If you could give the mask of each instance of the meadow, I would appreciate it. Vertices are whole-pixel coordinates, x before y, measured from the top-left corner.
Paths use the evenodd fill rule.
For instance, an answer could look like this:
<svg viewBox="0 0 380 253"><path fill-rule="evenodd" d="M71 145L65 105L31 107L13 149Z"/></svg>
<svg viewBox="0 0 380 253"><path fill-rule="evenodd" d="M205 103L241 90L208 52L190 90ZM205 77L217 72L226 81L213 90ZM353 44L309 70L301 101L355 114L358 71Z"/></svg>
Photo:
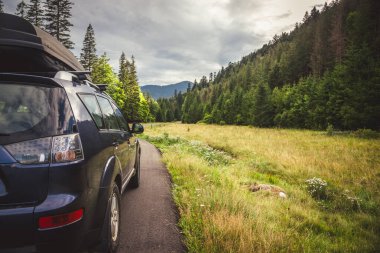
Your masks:
<svg viewBox="0 0 380 253"><path fill-rule="evenodd" d="M352 134L335 134L329 135L324 132L301 130L267 129L239 126L225 126L194 124L164 123L166 124L146 124L144 137L160 149L173 181L173 196L180 213L179 225L183 233L189 252L377 252L380 248L380 138L361 138ZM279 196L277 192L264 190L253 192L249 188L255 184L264 184L273 186L285 192L285 198Z"/></svg>

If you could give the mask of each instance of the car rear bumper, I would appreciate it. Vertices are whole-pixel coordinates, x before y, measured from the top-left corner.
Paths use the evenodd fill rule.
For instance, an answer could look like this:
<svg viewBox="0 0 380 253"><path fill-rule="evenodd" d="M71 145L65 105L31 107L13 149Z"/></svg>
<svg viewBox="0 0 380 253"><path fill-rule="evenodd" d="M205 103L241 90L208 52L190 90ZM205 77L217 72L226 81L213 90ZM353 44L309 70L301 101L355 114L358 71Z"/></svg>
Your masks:
<svg viewBox="0 0 380 253"><path fill-rule="evenodd" d="M55 195L48 195L45 201L35 207L22 207L16 208L0 209L0 250L5 249L25 247L31 246L40 249L44 249L48 252L68 252L72 250L78 249L83 238L84 232L84 221L86 214L83 195L59 194ZM41 230L38 226L39 217L63 214L71 212L82 208L84 209L83 218L71 224L55 228Z"/></svg>

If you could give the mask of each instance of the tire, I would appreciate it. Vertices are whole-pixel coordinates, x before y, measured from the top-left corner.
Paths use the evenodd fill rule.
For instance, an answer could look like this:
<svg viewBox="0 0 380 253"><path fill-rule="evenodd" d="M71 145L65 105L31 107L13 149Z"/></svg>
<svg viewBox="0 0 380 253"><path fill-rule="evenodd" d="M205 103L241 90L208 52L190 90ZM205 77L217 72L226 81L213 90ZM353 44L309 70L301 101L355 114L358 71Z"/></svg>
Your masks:
<svg viewBox="0 0 380 253"><path fill-rule="evenodd" d="M136 170L135 174L131 179L129 185L132 188L138 188L140 183L140 174L141 170L140 165L140 156L141 150L140 147L138 152L136 152L135 170Z"/></svg>
<svg viewBox="0 0 380 253"><path fill-rule="evenodd" d="M120 228L121 220L120 209L121 197L119 189L115 181L112 186L112 190L108 202L107 209L103 226L101 236L101 243L100 252L105 253L116 253L120 240Z"/></svg>

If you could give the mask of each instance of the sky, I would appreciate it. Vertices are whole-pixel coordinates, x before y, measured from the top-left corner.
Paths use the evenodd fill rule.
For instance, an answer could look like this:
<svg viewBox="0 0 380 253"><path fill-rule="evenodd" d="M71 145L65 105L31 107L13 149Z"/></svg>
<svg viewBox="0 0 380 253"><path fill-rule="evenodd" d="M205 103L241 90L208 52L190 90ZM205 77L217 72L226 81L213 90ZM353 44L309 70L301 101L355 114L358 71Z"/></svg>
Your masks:
<svg viewBox="0 0 380 253"><path fill-rule="evenodd" d="M325 0L79 0L73 1L71 37L76 46L73 52L76 56L80 55L87 26L91 23L95 32L96 46L98 56L106 52L115 71L117 71L119 59L123 51L129 59L133 54L135 58L140 85L153 84L165 85L187 80L191 81L195 79L199 80L203 75L208 76L210 72L216 72L229 63L238 61L244 56L260 48L277 34L292 30L296 22L300 22L306 11L310 11L313 6L321 7ZM21 0L3 0L6 13L14 13L17 5Z"/></svg>

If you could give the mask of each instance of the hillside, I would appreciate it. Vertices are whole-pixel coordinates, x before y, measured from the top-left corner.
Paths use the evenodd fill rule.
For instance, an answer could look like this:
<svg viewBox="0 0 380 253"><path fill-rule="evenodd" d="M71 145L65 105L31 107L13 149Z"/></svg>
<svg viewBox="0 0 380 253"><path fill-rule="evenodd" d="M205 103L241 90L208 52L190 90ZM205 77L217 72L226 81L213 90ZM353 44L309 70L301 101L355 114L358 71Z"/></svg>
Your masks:
<svg viewBox="0 0 380 253"><path fill-rule="evenodd" d="M187 123L203 122L207 123L249 125L264 127L281 127L319 129L333 128L343 130L353 130L363 128L380 130L380 14L380 2L375 0L338 0L325 5L320 9L314 8L306 13L301 23L297 23L292 31L277 35L260 49L242 58L240 62L231 63L210 78L202 77L199 82L195 82L193 89L182 99L159 100L160 109L155 118L163 121L178 120ZM173 118L165 118L164 115L178 115Z"/></svg>
<svg viewBox="0 0 380 253"><path fill-rule="evenodd" d="M175 84L165 85L145 85L140 87L143 93L147 93L155 99L162 98L167 98L171 97L175 95L175 91L184 93L186 92L188 87L189 87L189 82L192 86L192 82L187 81L183 81Z"/></svg>

